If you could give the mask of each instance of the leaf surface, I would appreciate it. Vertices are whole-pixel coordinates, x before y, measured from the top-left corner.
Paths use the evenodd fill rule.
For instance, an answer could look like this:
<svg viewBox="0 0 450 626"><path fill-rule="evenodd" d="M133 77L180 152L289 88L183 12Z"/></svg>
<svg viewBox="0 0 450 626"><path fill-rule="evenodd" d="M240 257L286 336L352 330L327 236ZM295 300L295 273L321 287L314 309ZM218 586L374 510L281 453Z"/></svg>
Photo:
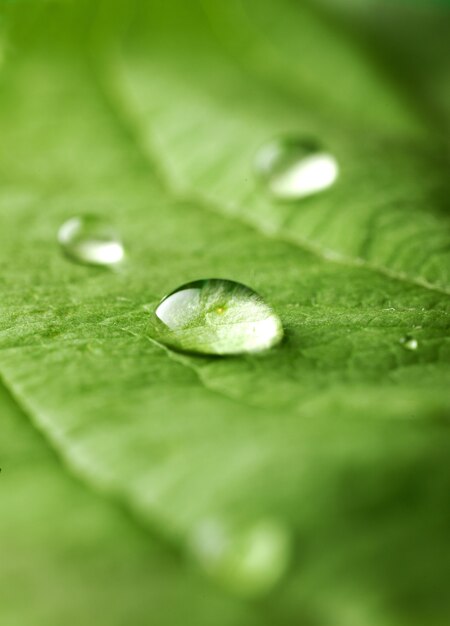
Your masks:
<svg viewBox="0 0 450 626"><path fill-rule="evenodd" d="M442 205L446 165L433 134L366 56L343 37L332 38L313 11L286 2L243 6L188 3L165 9L162 3L97 11L84 4L36 9L17 21L12 57L1 73L0 128L2 301L0 371L7 387L70 469L88 485L130 508L137 519L182 550L199 524L208 519L231 520L239 525L272 518L292 533L294 545L290 570L269 600L279 623L331 624L440 626L446 611L448 452L449 371L448 218ZM149 310L167 293L183 283L212 276L248 283L273 305L285 323L286 341L262 356L216 359L177 355L148 340ZM339 158L342 176L334 189L300 204L282 205L269 201L252 177L252 155L261 142L285 130L319 135ZM71 265L59 252L54 234L65 219L88 211L111 218L122 233L128 252L128 264L118 273ZM322 70L309 77L289 66L301 38L293 36L303 25L313 35L304 54ZM348 68L348 82L340 93L330 80L340 69ZM277 51L264 73L259 65L266 46ZM401 341L408 334L418 339L418 350L407 351ZM360 103L355 96L360 80L366 86ZM262 37L258 19L270 33ZM236 52L236 42L252 42Z"/></svg>

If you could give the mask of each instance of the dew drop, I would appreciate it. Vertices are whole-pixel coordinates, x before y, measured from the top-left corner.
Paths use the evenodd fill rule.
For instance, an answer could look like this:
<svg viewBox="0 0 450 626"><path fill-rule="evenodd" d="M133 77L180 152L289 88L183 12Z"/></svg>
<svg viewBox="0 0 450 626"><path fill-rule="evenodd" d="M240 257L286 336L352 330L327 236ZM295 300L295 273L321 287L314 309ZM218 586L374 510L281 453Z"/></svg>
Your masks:
<svg viewBox="0 0 450 626"><path fill-rule="evenodd" d="M219 519L211 519L200 522L190 536L188 544L190 553L202 570L223 586L242 596L254 596L266 593L278 582L288 567L291 553L291 538L286 528L278 522L271 520L262 520L239 527L226 523Z"/></svg>
<svg viewBox="0 0 450 626"><path fill-rule="evenodd" d="M418 343L417 339L412 336L408 335L401 338L400 342L405 349L411 351L415 351L418 347Z"/></svg>
<svg viewBox="0 0 450 626"><path fill-rule="evenodd" d="M338 165L333 155L327 152L316 142L312 140L290 137L283 137L274 140L262 146L257 153L255 159L255 171L264 184L271 195L281 200L294 200L306 197L322 191L333 185L338 175Z"/></svg>
<svg viewBox="0 0 450 626"><path fill-rule="evenodd" d="M233 281L220 279L207 279L185 284L164 298L158 305L152 318L152 329L156 340L176 350L193 353L223 355L256 352L272 347L281 341L283 334L281 321L270 305L265 302L256 292L241 284Z"/></svg>
<svg viewBox="0 0 450 626"><path fill-rule="evenodd" d="M58 234L58 240L65 254L72 260L84 264L100 266L115 266L123 260L125 255L123 245L116 231L111 223L103 218L93 215L86 215L79 217L74 217L65 222L60 228Z"/></svg>

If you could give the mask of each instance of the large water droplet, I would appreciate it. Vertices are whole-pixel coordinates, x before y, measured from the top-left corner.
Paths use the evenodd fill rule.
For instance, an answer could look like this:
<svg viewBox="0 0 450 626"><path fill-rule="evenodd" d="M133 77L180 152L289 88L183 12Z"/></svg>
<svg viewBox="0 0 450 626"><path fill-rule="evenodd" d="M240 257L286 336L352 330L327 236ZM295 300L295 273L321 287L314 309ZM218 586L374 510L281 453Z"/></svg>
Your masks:
<svg viewBox="0 0 450 626"><path fill-rule="evenodd" d="M402 337L400 341L400 342L405 349L412 351L416 350L418 347L418 343L417 339L410 335L405 335L407 336Z"/></svg>
<svg viewBox="0 0 450 626"><path fill-rule="evenodd" d="M195 353L225 355L260 351L271 347L280 342L283 336L282 324L277 314L256 292L237 282L219 279L210 279L193 282L183 285L162 300L156 309L152 327L157 340L177 350Z"/></svg>
<svg viewBox="0 0 450 626"><path fill-rule="evenodd" d="M58 234L58 240L65 254L73 260L80 263L101 266L115 266L124 259L124 248L119 236L111 223L103 218L93 215L86 215L79 217L74 217L65 222L60 228Z"/></svg>
<svg viewBox="0 0 450 626"><path fill-rule="evenodd" d="M255 170L264 183L270 193L277 198L285 200L296 200L320 192L330 187L335 181L338 175L338 165L333 155L325 151L315 141L290 137L284 137L272 141L261 147L255 158Z"/></svg>
<svg viewBox="0 0 450 626"><path fill-rule="evenodd" d="M219 519L204 520L194 529L189 541L189 548L193 557L205 572L225 587L243 596L253 596L262 594L270 590L280 579L288 567L291 551L291 537L284 526L272 520L262 520L241 527L223 522Z"/></svg>

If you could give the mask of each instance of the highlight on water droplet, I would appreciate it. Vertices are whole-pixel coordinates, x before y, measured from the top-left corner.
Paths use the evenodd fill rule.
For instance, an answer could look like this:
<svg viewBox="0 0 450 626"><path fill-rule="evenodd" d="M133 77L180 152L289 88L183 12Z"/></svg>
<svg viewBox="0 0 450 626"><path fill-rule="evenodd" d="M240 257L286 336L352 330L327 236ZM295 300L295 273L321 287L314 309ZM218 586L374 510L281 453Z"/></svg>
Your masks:
<svg viewBox="0 0 450 626"><path fill-rule="evenodd" d="M416 350L418 347L418 343L417 339L410 335L406 335L400 339L400 342L405 349L412 351Z"/></svg>
<svg viewBox="0 0 450 626"><path fill-rule="evenodd" d="M320 192L332 186L337 179L339 170L337 162L334 156L322 148L316 140L285 136L275 139L262 146L257 153L255 159L255 171L271 195L282 200L297 200Z"/></svg>
<svg viewBox="0 0 450 626"><path fill-rule="evenodd" d="M79 217L74 217L65 222L58 231L58 240L65 254L74 261L84 264L109 267L118 265L124 258L125 254L123 245L117 232L112 224L104 218L94 215L84 215Z"/></svg>
<svg viewBox="0 0 450 626"><path fill-rule="evenodd" d="M219 519L209 519L201 522L195 527L188 540L188 548L192 557L202 569L206 573L223 586L237 594L247 597L261 595L273 588L287 570L291 554L291 536L285 526L273 520L262 519L252 523L239 526Z"/></svg>
<svg viewBox="0 0 450 626"><path fill-rule="evenodd" d="M242 284L233 281L221 279L205 279L183 285L167 296L158 305L151 320L151 332L156 340L176 350L192 353L216 355L228 355L257 352L273 347L280 342L283 336L283 327L280 319L271 306L264 301L256 292Z"/></svg>

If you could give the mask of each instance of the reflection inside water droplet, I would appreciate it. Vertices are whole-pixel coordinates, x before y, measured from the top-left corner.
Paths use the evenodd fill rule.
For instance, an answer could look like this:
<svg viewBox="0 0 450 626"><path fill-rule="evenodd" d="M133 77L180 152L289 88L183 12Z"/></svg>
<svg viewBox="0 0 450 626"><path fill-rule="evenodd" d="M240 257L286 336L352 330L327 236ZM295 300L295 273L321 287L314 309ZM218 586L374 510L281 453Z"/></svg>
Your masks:
<svg viewBox="0 0 450 626"><path fill-rule="evenodd" d="M416 350L418 347L418 343L417 339L412 336L408 335L407 335L400 340L400 342L405 349L412 351Z"/></svg>
<svg viewBox="0 0 450 626"><path fill-rule="evenodd" d="M58 234L58 240L65 254L74 261L84 264L103 266L114 266L120 263L124 258L124 247L116 231L110 222L93 214L71 218L60 227Z"/></svg>
<svg viewBox="0 0 450 626"><path fill-rule="evenodd" d="M311 140L289 137L284 137L272 141L262 146L255 156L255 171L264 183L268 191L277 198L287 200L294 200L309 196L329 188L336 181L338 174L338 167L337 162L333 155L321 148L318 143Z"/></svg>
<svg viewBox="0 0 450 626"><path fill-rule="evenodd" d="M193 557L205 572L221 584L236 593L246 596L259 595L268 591L278 582L286 570L289 563L291 550L291 540L290 535L284 526L272 520L260 520L254 523L241 526L226 523L219 519L202 521L194 530L189 540L189 549Z"/></svg>
<svg viewBox="0 0 450 626"><path fill-rule="evenodd" d="M225 355L260 351L271 347L280 342L283 336L283 328L279 318L270 305L265 302L256 292L237 282L220 279L208 279L185 284L163 299L157 307L153 316L151 330L155 338L162 343L178 350L195 353Z"/></svg>

